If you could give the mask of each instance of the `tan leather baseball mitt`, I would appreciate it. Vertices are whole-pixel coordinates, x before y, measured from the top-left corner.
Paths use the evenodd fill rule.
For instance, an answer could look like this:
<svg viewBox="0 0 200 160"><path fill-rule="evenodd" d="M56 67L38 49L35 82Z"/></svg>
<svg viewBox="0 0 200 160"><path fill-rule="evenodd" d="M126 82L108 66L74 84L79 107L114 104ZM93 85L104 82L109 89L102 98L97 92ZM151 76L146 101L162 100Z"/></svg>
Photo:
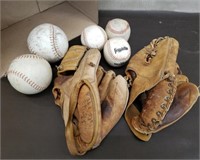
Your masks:
<svg viewBox="0 0 200 160"><path fill-rule="evenodd" d="M62 61L58 69L58 76L55 80L53 91L54 98L57 105L61 107L64 121L66 129L65 130L66 142L69 150L72 155L82 155L93 148L97 147L114 126L118 122L122 115L124 111L128 101L128 96L129 94L126 80L121 76L116 76L114 72L110 70L106 72L99 64L101 56L100 52L96 49L92 49L88 50L83 46L72 46Z"/></svg>
<svg viewBox="0 0 200 160"><path fill-rule="evenodd" d="M193 84L188 82L186 76L180 75L180 70L176 61L178 53L179 44L178 41L173 38L167 37L155 39L148 45L134 55L131 59L126 69L126 74L130 84L131 88L130 97L127 108L125 112L125 118L130 128L135 135L140 139L144 141L148 141L151 137L152 133L157 132L175 122L188 112L196 101L199 95L198 88ZM146 97L141 99L143 99L142 108L141 106L137 108L134 103L137 97L142 95ZM184 93L184 89L188 91ZM138 108L140 108L140 112Z"/></svg>
<svg viewBox="0 0 200 160"><path fill-rule="evenodd" d="M132 122L134 129L143 134L147 135L158 132L159 131L169 126L174 123L186 114L192 107L197 100L199 95L199 92L197 86L187 80L189 79L184 75L177 75L177 78L175 84L170 81L164 80L160 82L154 87L145 93L146 94L147 94L145 99L143 99L142 106L142 111L136 115L136 113L133 117Z"/></svg>

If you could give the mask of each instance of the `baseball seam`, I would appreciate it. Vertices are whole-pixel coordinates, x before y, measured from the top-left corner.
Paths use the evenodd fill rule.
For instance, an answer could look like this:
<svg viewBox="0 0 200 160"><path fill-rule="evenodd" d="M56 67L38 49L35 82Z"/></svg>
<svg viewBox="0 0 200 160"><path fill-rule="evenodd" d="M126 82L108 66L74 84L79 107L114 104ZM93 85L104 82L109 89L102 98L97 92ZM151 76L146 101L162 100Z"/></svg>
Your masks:
<svg viewBox="0 0 200 160"><path fill-rule="evenodd" d="M14 70L10 70L7 72L7 76L8 74L12 74L20 78L26 82L32 87L36 90L39 91L41 91L45 89L46 88L39 85L35 82L31 80L31 79L21 72Z"/></svg>
<svg viewBox="0 0 200 160"><path fill-rule="evenodd" d="M29 50L32 54L38 55L38 53L32 48L30 44L31 44L29 40L28 42L28 46Z"/></svg>
<svg viewBox="0 0 200 160"><path fill-rule="evenodd" d="M57 38L55 34L54 26L52 25L50 25L50 41L52 50L55 56L56 57L60 59L61 58L63 57L61 56L62 54L59 50L59 48L57 42Z"/></svg>
<svg viewBox="0 0 200 160"><path fill-rule="evenodd" d="M112 33L119 34L123 34L129 29L129 25L127 24L126 23L126 28L124 30L118 31L113 28L112 27L111 23L108 24L108 28Z"/></svg>
<svg viewBox="0 0 200 160"><path fill-rule="evenodd" d="M115 57L112 53L110 41L108 43L108 53L111 53L109 55L115 60L118 62L120 60L126 61L128 59L126 58L119 58Z"/></svg>
<svg viewBox="0 0 200 160"><path fill-rule="evenodd" d="M29 54L25 54L25 55L20 56L15 59L24 59L28 58L39 59L43 60L43 58L39 56L37 56L33 54L34 55Z"/></svg>

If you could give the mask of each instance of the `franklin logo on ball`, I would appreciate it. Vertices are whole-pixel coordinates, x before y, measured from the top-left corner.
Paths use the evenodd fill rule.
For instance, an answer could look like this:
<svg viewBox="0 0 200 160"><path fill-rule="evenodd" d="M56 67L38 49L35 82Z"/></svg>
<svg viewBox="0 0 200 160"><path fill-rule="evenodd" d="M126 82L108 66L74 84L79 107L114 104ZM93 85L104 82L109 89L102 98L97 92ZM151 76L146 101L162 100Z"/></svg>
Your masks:
<svg viewBox="0 0 200 160"><path fill-rule="evenodd" d="M124 50L128 50L128 47L124 47L126 46L119 48L114 48L115 55L117 52L120 52Z"/></svg>
<svg viewBox="0 0 200 160"><path fill-rule="evenodd" d="M131 54L131 49L129 43L124 39L120 37L116 37L108 40L104 46L104 50L103 51L104 57L108 64L114 67L120 67L124 65L129 59Z"/></svg>

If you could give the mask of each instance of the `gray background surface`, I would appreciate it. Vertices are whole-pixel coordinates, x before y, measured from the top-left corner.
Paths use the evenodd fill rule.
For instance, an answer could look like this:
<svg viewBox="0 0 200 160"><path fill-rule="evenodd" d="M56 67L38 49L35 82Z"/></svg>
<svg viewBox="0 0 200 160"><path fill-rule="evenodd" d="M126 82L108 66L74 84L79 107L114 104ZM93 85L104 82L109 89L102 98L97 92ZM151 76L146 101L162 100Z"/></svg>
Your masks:
<svg viewBox="0 0 200 160"><path fill-rule="evenodd" d="M141 10L145 11L154 10L170 11L185 12L193 13L194 12L200 12L200 1L198 0L99 0L99 9L102 10Z"/></svg>

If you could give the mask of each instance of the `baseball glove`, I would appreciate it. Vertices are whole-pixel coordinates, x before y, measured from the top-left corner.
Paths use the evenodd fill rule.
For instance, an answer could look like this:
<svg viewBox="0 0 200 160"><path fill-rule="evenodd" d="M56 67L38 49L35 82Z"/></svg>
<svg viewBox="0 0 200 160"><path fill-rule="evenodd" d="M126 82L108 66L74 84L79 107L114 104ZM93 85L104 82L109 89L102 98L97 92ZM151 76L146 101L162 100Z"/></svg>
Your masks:
<svg viewBox="0 0 200 160"><path fill-rule="evenodd" d="M125 112L125 118L130 128L135 135L140 139L144 141L148 141L151 137L152 133L155 133L168 126L175 122L188 112L196 101L199 95L198 88L193 84L188 82L187 77L180 74L180 70L176 62L178 51L179 46L178 41L173 38L167 37L155 39L147 46L134 55L129 62L127 66L126 71L127 78L131 87L130 96L127 108ZM142 96L142 107L141 112L138 110L134 103L138 96ZM184 92L184 88L188 92Z"/></svg>
<svg viewBox="0 0 200 160"><path fill-rule="evenodd" d="M61 107L64 121L66 129L65 130L66 142L69 150L72 155L82 155L91 149L97 147L118 121L122 115L124 111L128 101L128 96L129 94L126 80L121 76L116 76L114 72L110 70L106 72L99 64L101 56L100 52L96 49L92 49L88 50L83 46L72 46L62 61L58 69L58 76L55 80L53 91L52 90L55 100L56 104Z"/></svg>
<svg viewBox="0 0 200 160"><path fill-rule="evenodd" d="M160 82L154 87L146 93L144 94L147 94L145 99L143 99L142 106L142 111L138 115L134 115L132 122L134 129L141 133L146 135L150 134L155 133L169 126L174 123L182 117L191 109L193 105L197 100L199 93L197 86L192 83L189 82L186 76L182 75L177 75L177 79L175 83L170 82L172 81L164 80ZM185 81L179 81L183 78L185 78Z"/></svg>

